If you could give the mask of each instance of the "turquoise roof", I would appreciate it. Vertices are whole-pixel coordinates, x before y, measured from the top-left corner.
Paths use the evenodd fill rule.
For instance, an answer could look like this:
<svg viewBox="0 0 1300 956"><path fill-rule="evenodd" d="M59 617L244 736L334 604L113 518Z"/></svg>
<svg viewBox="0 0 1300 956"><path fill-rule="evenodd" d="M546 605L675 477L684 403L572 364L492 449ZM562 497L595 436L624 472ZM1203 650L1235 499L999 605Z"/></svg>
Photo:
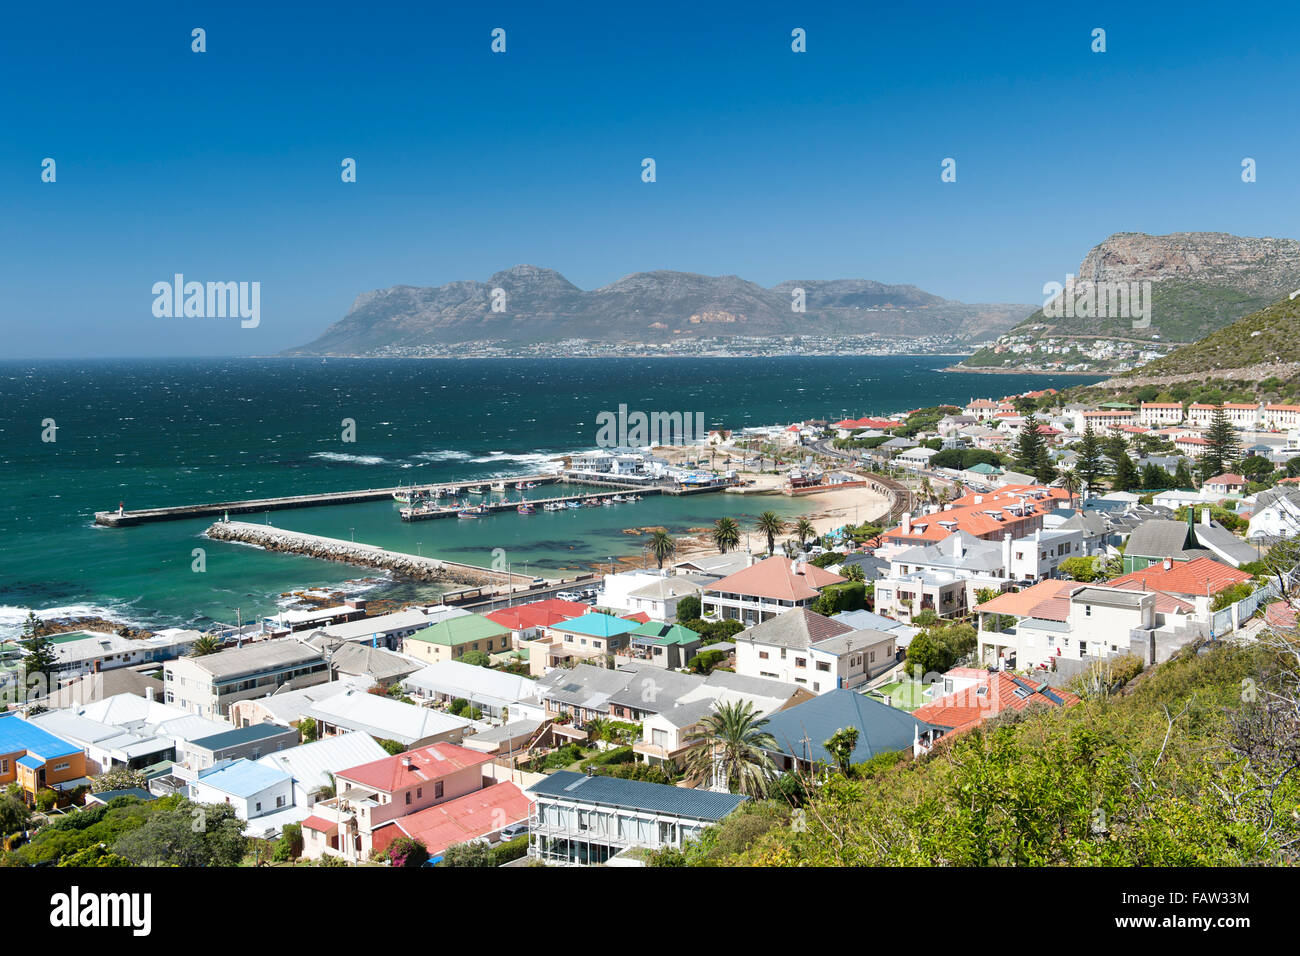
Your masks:
<svg viewBox="0 0 1300 956"><path fill-rule="evenodd" d="M593 612L555 626L554 630L594 637L610 637L619 636L635 630L641 626L639 622L631 621L598 612Z"/></svg>

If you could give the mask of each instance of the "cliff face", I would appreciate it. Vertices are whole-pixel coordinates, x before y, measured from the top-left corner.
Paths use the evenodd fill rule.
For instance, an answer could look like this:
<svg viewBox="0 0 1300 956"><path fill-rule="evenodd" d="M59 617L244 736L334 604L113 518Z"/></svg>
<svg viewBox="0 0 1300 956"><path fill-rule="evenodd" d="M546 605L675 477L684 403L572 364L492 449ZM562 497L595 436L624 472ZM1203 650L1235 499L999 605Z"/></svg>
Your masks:
<svg viewBox="0 0 1300 956"><path fill-rule="evenodd" d="M1137 281L1148 279L1154 283L1172 280L1224 283L1237 289L1267 295L1271 301L1293 289L1300 278L1300 240L1240 237L1225 233L1195 232L1154 236L1141 233L1117 233L1093 248L1085 257L1077 273L1080 278L1096 281Z"/></svg>
<svg viewBox="0 0 1300 956"><path fill-rule="evenodd" d="M485 281L459 281L436 287L399 286L358 295L350 311L312 343L285 353L301 355L365 355L387 350L494 340L521 344L577 338L615 342L654 342L719 334L753 336L801 334L823 335L876 334L907 337L943 335L972 339L1003 331L1032 311L1032 305L1007 304L975 305L945 300L909 285L888 285L868 280L793 280L768 288L736 276L710 276L670 271L638 272L594 291L583 291L553 270L523 265L497 273ZM794 290L804 289L805 312L792 310Z"/></svg>

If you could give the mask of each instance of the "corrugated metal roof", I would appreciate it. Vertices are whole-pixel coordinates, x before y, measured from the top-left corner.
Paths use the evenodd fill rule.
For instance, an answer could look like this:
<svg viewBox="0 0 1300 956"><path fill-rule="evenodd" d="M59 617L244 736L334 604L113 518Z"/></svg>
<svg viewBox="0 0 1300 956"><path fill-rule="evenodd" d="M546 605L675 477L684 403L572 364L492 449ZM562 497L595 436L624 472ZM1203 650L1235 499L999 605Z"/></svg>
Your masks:
<svg viewBox="0 0 1300 956"><path fill-rule="evenodd" d="M603 776L588 776L570 771L559 771L530 787L529 793L605 806L672 815L697 820L716 821L725 817L748 798L742 795L727 794Z"/></svg>

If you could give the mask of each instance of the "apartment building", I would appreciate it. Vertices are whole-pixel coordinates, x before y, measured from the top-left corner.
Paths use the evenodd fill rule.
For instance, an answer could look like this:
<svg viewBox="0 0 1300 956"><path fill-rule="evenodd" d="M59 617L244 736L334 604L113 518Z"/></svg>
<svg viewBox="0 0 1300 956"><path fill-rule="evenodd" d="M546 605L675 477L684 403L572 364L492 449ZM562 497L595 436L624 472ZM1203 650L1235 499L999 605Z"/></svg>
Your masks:
<svg viewBox="0 0 1300 956"><path fill-rule="evenodd" d="M231 704L238 701L267 696L281 690L294 690L329 680L329 669L324 655L312 647L295 639L285 638L264 641L199 657L181 658L164 663L164 691L166 703L203 717L226 718Z"/></svg>
<svg viewBox="0 0 1300 956"><path fill-rule="evenodd" d="M1184 409L1181 402L1162 403L1156 402L1142 402L1139 409L1138 420L1141 425L1154 427L1178 425L1184 420Z"/></svg>
<svg viewBox="0 0 1300 956"><path fill-rule="evenodd" d="M703 612L706 617L727 620L740 620L747 626L759 623L794 608L808 606L819 597L824 587L847 580L841 576L810 564L773 556L704 587L702 598Z"/></svg>

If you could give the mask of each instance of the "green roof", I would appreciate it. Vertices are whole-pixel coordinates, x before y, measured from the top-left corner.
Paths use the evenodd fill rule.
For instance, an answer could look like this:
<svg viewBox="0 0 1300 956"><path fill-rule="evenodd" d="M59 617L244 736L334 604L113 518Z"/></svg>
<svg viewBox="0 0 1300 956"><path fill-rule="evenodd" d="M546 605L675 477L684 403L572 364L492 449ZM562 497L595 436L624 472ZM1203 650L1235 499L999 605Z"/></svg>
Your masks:
<svg viewBox="0 0 1300 956"><path fill-rule="evenodd" d="M494 638L510 634L509 630L480 615L471 614L448 619L428 627L411 635L406 639L420 641L452 647L481 640Z"/></svg>
<svg viewBox="0 0 1300 956"><path fill-rule="evenodd" d="M698 641L701 635L679 624L670 625L658 622L650 621L633 630L631 635L655 638L654 643L666 645L671 644L689 644Z"/></svg>
<svg viewBox="0 0 1300 956"><path fill-rule="evenodd" d="M1108 402L1102 403L1098 406L1100 408L1122 410L1135 410L1136 406L1120 402Z"/></svg>

